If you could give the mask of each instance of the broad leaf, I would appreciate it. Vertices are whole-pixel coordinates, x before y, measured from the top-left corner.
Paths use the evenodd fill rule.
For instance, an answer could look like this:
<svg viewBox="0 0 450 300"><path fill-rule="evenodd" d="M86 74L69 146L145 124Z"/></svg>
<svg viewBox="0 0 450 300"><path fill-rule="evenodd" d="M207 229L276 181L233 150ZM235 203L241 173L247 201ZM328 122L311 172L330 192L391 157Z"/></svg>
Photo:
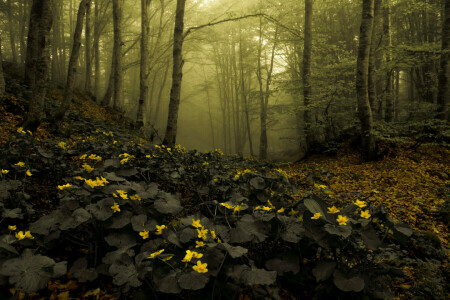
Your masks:
<svg viewBox="0 0 450 300"><path fill-rule="evenodd" d="M198 290L204 288L208 282L209 278L206 276L194 271L191 272L183 274L178 278L178 282L179 286L183 289L190 290Z"/></svg>
<svg viewBox="0 0 450 300"><path fill-rule="evenodd" d="M154 205L156 210L161 213L164 214L168 214L175 215L183 210L183 206L181 206L180 200L176 198L171 194L163 192L159 192L158 197L158 199L154 201Z"/></svg>
<svg viewBox="0 0 450 300"><path fill-rule="evenodd" d="M334 282L337 287L341 290L347 292L351 291L358 292L362 291L363 290L365 285L364 283L364 279L360 276L354 276L348 277L344 275L341 271L335 269L334 274Z"/></svg>
<svg viewBox="0 0 450 300"><path fill-rule="evenodd" d="M312 272L315 277L317 282L327 280L333 273L335 269L336 265L336 263L332 262L320 262L313 268Z"/></svg>

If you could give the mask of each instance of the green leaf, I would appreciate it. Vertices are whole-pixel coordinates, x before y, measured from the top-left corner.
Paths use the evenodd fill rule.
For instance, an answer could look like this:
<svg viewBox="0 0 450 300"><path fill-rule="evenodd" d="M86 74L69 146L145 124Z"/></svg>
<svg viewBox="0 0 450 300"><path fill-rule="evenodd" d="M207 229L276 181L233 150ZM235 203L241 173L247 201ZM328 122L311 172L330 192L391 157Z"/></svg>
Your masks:
<svg viewBox="0 0 450 300"><path fill-rule="evenodd" d="M105 237L105 241L111 246L118 247L116 248L130 247L134 246L136 243L136 238L131 236L130 234L120 233L113 233Z"/></svg>
<svg viewBox="0 0 450 300"><path fill-rule="evenodd" d="M5 209L2 213L2 218L9 218L14 219L16 218L21 219L23 218L23 214L21 213L21 209L19 208L15 208L13 209Z"/></svg>
<svg viewBox="0 0 450 300"><path fill-rule="evenodd" d="M263 190L265 187L265 182L263 178L259 177L255 177L250 180L250 185L257 190Z"/></svg>
<svg viewBox="0 0 450 300"><path fill-rule="evenodd" d="M364 280L361 276L356 276L348 277L344 275L341 271L335 269L334 274L334 282L337 287L341 290L347 292L351 291L358 292L362 291L363 290L365 285Z"/></svg>
<svg viewBox="0 0 450 300"><path fill-rule="evenodd" d="M117 176L114 172L108 173L110 172L105 172L103 176L109 181L120 182L126 181L126 179L122 177Z"/></svg>
<svg viewBox="0 0 450 300"><path fill-rule="evenodd" d="M133 214L129 211L121 211L121 213L120 214L116 214L110 219L112 222L108 227L108 228L115 229L119 229L124 227L130 223Z"/></svg>
<svg viewBox="0 0 450 300"><path fill-rule="evenodd" d="M73 275L78 281L83 282L91 281L95 280L98 276L98 275L97 271L93 268L87 268L88 264L86 257L82 257L75 261L69 271L69 273Z"/></svg>
<svg viewBox="0 0 450 300"><path fill-rule="evenodd" d="M378 237L377 233L373 227L374 226L368 225L363 228L361 232L361 237L366 245L370 250L376 250L380 247L382 243L380 239Z"/></svg>
<svg viewBox="0 0 450 300"><path fill-rule="evenodd" d="M183 206L181 206L179 199L175 198L175 196L171 194L163 192L159 192L158 197L158 199L154 201L154 205L156 210L161 213L164 214L168 214L175 215L183 210Z"/></svg>
<svg viewBox="0 0 450 300"><path fill-rule="evenodd" d="M13 235L2 235L0 238L0 248L2 248L17 255L19 255L19 252L12 246L10 245L16 240L11 236Z"/></svg>
<svg viewBox="0 0 450 300"><path fill-rule="evenodd" d="M231 246L230 244L226 243L222 243L217 245L217 247L223 249L227 251L229 255L233 258L237 258L247 254L248 251L249 250L240 246Z"/></svg>
<svg viewBox="0 0 450 300"><path fill-rule="evenodd" d="M93 214L96 219L100 221L104 221L111 217L114 213L111 207L114 203L113 199L104 199L94 204L86 205L86 209Z"/></svg>
<svg viewBox="0 0 450 300"><path fill-rule="evenodd" d="M327 232L331 234L340 236L346 238L348 238L351 234L352 230L351 226L345 225L337 225L325 224L324 228Z"/></svg>
<svg viewBox="0 0 450 300"><path fill-rule="evenodd" d="M137 275L138 273L135 266L131 263L127 264L117 264L115 263L110 266L109 270L110 274L114 276L113 280L114 284L118 285L119 286L126 284L128 284L132 287L138 287L142 284Z"/></svg>
<svg viewBox="0 0 450 300"><path fill-rule="evenodd" d="M171 271L168 275L162 277L156 275L158 274L154 274L153 279L154 282L158 291L165 293L177 294L181 292L181 288L179 286L178 281L176 277L177 273L175 271Z"/></svg>
<svg viewBox="0 0 450 300"><path fill-rule="evenodd" d="M299 257L295 254L291 252L288 252L278 256L275 258L266 261L265 265L268 270L272 270L277 272L279 276L285 274L283 273L291 272L294 274L298 273L300 269Z"/></svg>
<svg viewBox="0 0 450 300"><path fill-rule="evenodd" d="M9 277L9 282L14 285L15 289L19 290L26 293L33 293L45 287L53 274L52 270L55 265L55 261L48 257L40 255L34 255L31 249L25 249L21 256L21 257L8 260L3 263L0 273L1 274Z"/></svg>
<svg viewBox="0 0 450 300"><path fill-rule="evenodd" d="M337 263L331 262L320 262L313 268L312 273L315 277L317 282L326 280L332 275L334 270L335 270L336 264Z"/></svg>
<svg viewBox="0 0 450 300"><path fill-rule="evenodd" d="M209 279L210 278L195 271L194 271L191 272L183 274L178 278L178 282L179 286L183 289L190 290L197 290L201 289L205 287L209 280Z"/></svg>
<svg viewBox="0 0 450 300"><path fill-rule="evenodd" d="M308 198L304 200L304 204L309 211L314 215L314 214L319 213L324 217L325 215L325 213L320 204L317 200Z"/></svg>
<svg viewBox="0 0 450 300"><path fill-rule="evenodd" d="M259 285L268 285L272 284L276 281L277 273L276 271L267 271L263 269L259 269L255 268L250 270L243 273L243 278L246 284L251 286L256 284Z"/></svg>

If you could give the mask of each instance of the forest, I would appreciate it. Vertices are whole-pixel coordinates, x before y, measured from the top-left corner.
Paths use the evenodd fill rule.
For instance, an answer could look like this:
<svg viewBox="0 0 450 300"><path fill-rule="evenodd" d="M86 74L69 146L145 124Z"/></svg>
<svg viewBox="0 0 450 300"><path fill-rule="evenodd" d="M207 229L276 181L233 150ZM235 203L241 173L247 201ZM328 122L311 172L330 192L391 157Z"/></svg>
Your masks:
<svg viewBox="0 0 450 300"><path fill-rule="evenodd" d="M450 275L450 0L0 0L0 299L374 299L448 299Z"/></svg>

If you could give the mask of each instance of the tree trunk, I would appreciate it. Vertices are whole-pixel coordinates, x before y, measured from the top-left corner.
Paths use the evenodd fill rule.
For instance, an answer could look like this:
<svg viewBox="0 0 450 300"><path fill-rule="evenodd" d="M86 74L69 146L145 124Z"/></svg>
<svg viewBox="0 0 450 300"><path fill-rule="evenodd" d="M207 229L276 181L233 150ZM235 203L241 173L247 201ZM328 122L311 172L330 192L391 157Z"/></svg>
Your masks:
<svg viewBox="0 0 450 300"><path fill-rule="evenodd" d="M66 112L69 108L72 101L74 81L75 81L75 76L77 69L80 49L81 43L81 37L83 28L84 18L87 8L90 4L90 0L82 0L80 3L77 16L77 20L73 36L74 38L69 63L67 75L67 80L64 95L63 101L59 109L54 118L55 123L59 123L63 119Z"/></svg>
<svg viewBox="0 0 450 300"><path fill-rule="evenodd" d="M442 25L442 52L440 60L440 68L438 82L438 96L437 100L438 106L438 111L437 117L442 120L448 120L449 110L450 97L449 92L449 86L450 82L449 78L450 56L450 0L445 0L444 17L444 21Z"/></svg>
<svg viewBox="0 0 450 300"><path fill-rule="evenodd" d="M92 70L91 61L91 30L90 21L91 5L91 1L87 1L89 2L87 6L86 7L86 13L85 11L86 17L85 38L85 59L86 67L85 86L85 90L87 93L91 93L91 74Z"/></svg>
<svg viewBox="0 0 450 300"><path fill-rule="evenodd" d="M122 86L122 55L121 50L122 42L121 33L122 11L120 0L113 0L113 14L114 36L113 61L114 63L114 85L113 104L113 108L117 111L121 100L123 87Z"/></svg>
<svg viewBox="0 0 450 300"><path fill-rule="evenodd" d="M357 61L356 84L356 89L358 104L358 110L361 127L362 149L362 155L365 160L370 161L376 159L376 142L373 133L373 119L368 96L368 69L369 55L371 44L371 37L373 24L374 4L374 0L363 0L362 13L362 19L361 23L359 41Z"/></svg>
<svg viewBox="0 0 450 300"><path fill-rule="evenodd" d="M377 64L376 43L378 23L380 12L381 0L374 0L374 6L373 23L371 35L371 45L369 53L368 79L368 89L369 101L373 116L375 116L377 111L376 107L378 98L377 87L377 80L376 76Z"/></svg>
<svg viewBox="0 0 450 300"><path fill-rule="evenodd" d="M312 22L313 4L313 0L305 0L305 16L304 39L303 64L302 69L302 78L303 88L304 104L305 108L304 113L304 129L306 145L306 153L308 153L311 147L314 142L314 136L311 129L313 120L312 116L311 105L311 95L312 91L311 84L311 63L312 41Z"/></svg>
<svg viewBox="0 0 450 300"><path fill-rule="evenodd" d="M385 96L385 101L386 105L385 110L385 122L392 122L394 119L394 100L392 92L392 86L393 70L389 69L386 75ZM383 33L385 41L385 46L387 47L385 55L386 59L386 63L389 65L391 58L391 45L392 47L391 32L390 3L387 1L384 8L383 15Z"/></svg>
<svg viewBox="0 0 450 300"><path fill-rule="evenodd" d="M140 67L140 90L138 107L137 120L136 122L138 127L144 126L143 118L144 110L144 106L148 101L148 87L149 65L148 67L149 51L148 46L150 31L150 22L149 17L151 0L141 0L141 30Z"/></svg>
<svg viewBox="0 0 450 300"><path fill-rule="evenodd" d="M28 29L27 42L26 60L25 65L24 80L26 85L32 90L34 89L36 71L37 55L38 49L39 27L39 23L42 16L43 4L45 0L33 0L30 16Z"/></svg>
<svg viewBox="0 0 450 300"><path fill-rule="evenodd" d="M15 27L12 8L11 3L12 0L8 0L6 1L7 7L7 12L8 24L10 35L10 41L11 47L12 59L13 63L17 63L17 56L15 38L16 33L14 31Z"/></svg>
<svg viewBox="0 0 450 300"><path fill-rule="evenodd" d="M5 84L3 72L2 61L2 57L1 42L1 38L0 40L0 103L1 105L3 101L3 97L5 90Z"/></svg>
<svg viewBox="0 0 450 300"><path fill-rule="evenodd" d="M167 124L165 135L163 142L166 146L171 147L175 145L177 130L178 113L181 93L182 73L182 68L184 63L182 55L182 49L184 37L183 38L184 22L184 16L186 0L177 0L176 14L175 19L173 54L173 62L172 83Z"/></svg>
<svg viewBox="0 0 450 300"><path fill-rule="evenodd" d="M36 46L35 50L34 67L35 73L34 75L35 81L33 85L33 97L30 103L28 112L22 126L26 130L35 131L40 124L44 116L44 102L46 91L46 84L48 79L49 59L50 61L49 38L50 32L52 25L52 13L50 0L33 0L33 7L34 11L30 14L36 19L30 20L30 24L32 23L36 30L32 29L31 35L37 40L32 39L28 41L33 47Z"/></svg>
<svg viewBox="0 0 450 300"><path fill-rule="evenodd" d="M20 41L21 64L24 64L26 60L26 49L25 42L26 38L25 34L26 22L27 24L29 14L28 13L28 5L29 1L23 1L22 4L22 12L20 28L20 33L19 37Z"/></svg>
<svg viewBox="0 0 450 300"><path fill-rule="evenodd" d="M99 98L100 72L100 50L99 45L100 33L99 6L99 1L101 0L95 0L95 10L94 15L95 13L94 32L94 48L95 70L94 89L94 93L96 100Z"/></svg>

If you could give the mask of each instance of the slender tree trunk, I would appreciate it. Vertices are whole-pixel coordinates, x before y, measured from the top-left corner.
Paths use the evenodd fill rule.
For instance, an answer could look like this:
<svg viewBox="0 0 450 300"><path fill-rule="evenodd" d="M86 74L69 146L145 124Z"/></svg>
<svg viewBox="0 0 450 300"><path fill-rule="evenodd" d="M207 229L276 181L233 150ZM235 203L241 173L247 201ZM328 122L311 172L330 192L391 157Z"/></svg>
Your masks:
<svg viewBox="0 0 450 300"><path fill-rule="evenodd" d="M121 51L122 43L121 33L122 13L122 9L120 4L120 0L113 0L113 13L114 35L113 62L114 62L114 76L113 74L114 82L113 107L117 111L121 100L123 87L122 86L122 55Z"/></svg>
<svg viewBox="0 0 450 300"><path fill-rule="evenodd" d="M374 0L374 6L373 23L371 35L371 46L369 52L368 80L368 89L369 101L373 116L375 116L377 111L376 107L378 103L377 86L377 80L376 75L377 63L376 46L378 22L380 14L381 0Z"/></svg>
<svg viewBox="0 0 450 300"><path fill-rule="evenodd" d="M77 16L77 20L73 36L74 38L72 46L67 75L67 80L64 95L63 101L57 113L54 118L54 122L58 123L63 119L66 112L69 108L72 101L74 83L75 81L75 76L77 69L80 49L81 43L81 37L83 28L84 18L87 8L90 4L90 0L82 0L80 3Z"/></svg>
<svg viewBox="0 0 450 300"><path fill-rule="evenodd" d="M244 109L246 123L247 137L248 135L249 145L250 155L254 157L254 153L252 140L250 123L249 114L249 107L247 95L246 90L245 79L244 68L243 59L242 38L241 32L240 31L239 50L239 62L240 66L241 88L241 92L243 101Z"/></svg>
<svg viewBox="0 0 450 300"><path fill-rule="evenodd" d="M12 61L17 64L17 56L15 38L16 33L14 32L15 28L15 24L13 16L12 6L11 4L12 0L8 0L6 1L7 7L7 11L8 25L10 33L10 40L12 56Z"/></svg>
<svg viewBox="0 0 450 300"><path fill-rule="evenodd" d="M205 86L205 90L207 98L208 111L209 117L209 122L211 131L212 143L213 149L215 149L215 142L214 129L211 108L210 100L209 85L206 75L205 70L203 65L202 67L203 73Z"/></svg>
<svg viewBox="0 0 450 300"><path fill-rule="evenodd" d="M308 153L311 147L314 142L314 136L311 129L313 120L311 108L311 95L312 91L311 82L311 63L312 41L312 22L313 4L313 0L305 0L305 16L304 39L303 64L302 69L303 94L305 110L304 111L304 130L306 142L306 153Z"/></svg>
<svg viewBox="0 0 450 300"><path fill-rule="evenodd" d="M111 66L108 83L107 90L106 88L105 94L101 102L101 105L105 107L110 106L110 103L112 98L114 87L114 82L115 66L115 62L113 59L111 62Z"/></svg>
<svg viewBox="0 0 450 300"><path fill-rule="evenodd" d="M37 55L38 49L39 27L39 23L42 17L43 2L46 0L33 0L30 16L28 29L27 42L26 60L25 65L24 80L26 85L32 90L34 89L36 71Z"/></svg>
<svg viewBox="0 0 450 300"><path fill-rule="evenodd" d="M383 13L383 33L385 41L385 45L387 48L385 53L386 61L388 65L391 61L391 48L392 44L391 35L391 30L390 5L389 1L386 1ZM385 122L392 122L394 119L394 99L392 93L392 78L393 70L389 69L386 75L385 96L386 103L385 116Z"/></svg>
<svg viewBox="0 0 450 300"><path fill-rule="evenodd" d="M168 63L167 62L165 69L163 77L163 81L159 88L156 105L155 111L153 119L153 123L156 125L159 117L162 100L162 95L167 81L170 64Z"/></svg>
<svg viewBox="0 0 450 300"><path fill-rule="evenodd" d="M170 94L170 99L167 126L163 142L166 146L171 147L175 145L177 130L178 113L181 93L182 73L182 68L184 63L182 55L182 49L184 37L183 38L184 24L184 16L186 0L177 0L174 34L173 59L172 86Z"/></svg>
<svg viewBox="0 0 450 300"><path fill-rule="evenodd" d="M58 39L59 31L58 33L59 22L58 5L61 4L53 0L52 1L52 8L54 19L53 18L52 35L52 48L51 53L52 51L51 68L51 77L53 81L59 81L60 77L59 76L60 67L58 64Z"/></svg>
<svg viewBox="0 0 450 300"><path fill-rule="evenodd" d="M395 87L394 106L394 118L395 122L398 122L399 120L399 100L400 82L400 70L396 70L395 75L396 73L395 82Z"/></svg>
<svg viewBox="0 0 450 300"><path fill-rule="evenodd" d="M44 116L44 102L46 91L46 85L48 78L48 73L50 56L49 41L49 37L52 24L52 13L50 0L33 0L33 7L35 10L32 14L32 16L37 19L29 22L34 24L32 25L37 27L35 38L37 36L35 43L32 39L29 43L37 45L35 59L35 64L34 69L36 73L34 76L35 82L33 85L33 97L30 103L28 112L22 126L26 130L35 131L40 124Z"/></svg>
<svg viewBox="0 0 450 300"><path fill-rule="evenodd" d="M363 148L362 154L364 159L369 161L376 159L376 143L373 131L373 119L368 96L368 71L369 55L371 44L371 37L373 24L374 4L374 0L363 0L362 17L359 40L357 63L356 82L356 90L358 102L358 110L361 127L362 148Z"/></svg>
<svg viewBox="0 0 450 300"><path fill-rule="evenodd" d="M150 31L150 22L149 17L151 0L141 0L141 29L140 68L140 90L138 107L137 120L137 126L140 127L144 125L143 119L144 111L144 106L148 101L148 87L149 65L148 67L149 51L148 46Z"/></svg>
<svg viewBox="0 0 450 300"><path fill-rule="evenodd" d="M0 39L0 103L1 105L3 101L3 97L5 90L5 84L3 72L2 62L2 58L1 41L1 37Z"/></svg>
<svg viewBox="0 0 450 300"><path fill-rule="evenodd" d="M450 95L449 91L450 91L449 85L450 85L449 75L450 61L450 0L445 0L444 21L442 25L442 52L440 60L440 66L438 82L438 96L437 100L438 106L438 111L437 117L442 120L448 120L449 115Z"/></svg>
<svg viewBox="0 0 450 300"><path fill-rule="evenodd" d="M87 1L90 3L86 6L86 13L85 11L86 17L85 38L85 61L86 65L85 84L85 90L87 93L91 93L91 74L92 70L91 61L91 28L90 23L91 5L91 1Z"/></svg>
<svg viewBox="0 0 450 300"><path fill-rule="evenodd" d="M97 100L98 98L99 100L99 96L100 74L100 50L99 43L100 37L100 33L99 6L99 1L101 0L95 0L95 8L94 37L94 49L95 69L94 90L94 94Z"/></svg>
<svg viewBox="0 0 450 300"><path fill-rule="evenodd" d="M20 41L20 45L21 63L24 64L26 60L26 49L25 42L26 38L25 33L26 24L28 20L29 13L28 12L28 5L29 1L23 1L22 4L22 12L20 28L20 35L19 37Z"/></svg>

